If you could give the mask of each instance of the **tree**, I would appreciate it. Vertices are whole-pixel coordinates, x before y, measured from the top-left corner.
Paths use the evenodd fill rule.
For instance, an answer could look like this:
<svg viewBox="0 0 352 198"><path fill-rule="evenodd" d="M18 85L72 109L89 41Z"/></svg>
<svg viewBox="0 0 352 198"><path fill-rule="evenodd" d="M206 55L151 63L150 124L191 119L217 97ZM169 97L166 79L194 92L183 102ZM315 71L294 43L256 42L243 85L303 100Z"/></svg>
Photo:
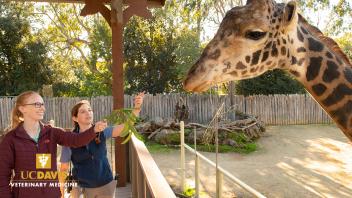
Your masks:
<svg viewBox="0 0 352 198"><path fill-rule="evenodd" d="M126 86L126 93L131 93L143 90L153 94L158 93L171 92L181 88L178 87L179 83L178 75L176 67L175 55L173 53L176 47L173 38L173 33L169 31L158 21L148 20L148 22L135 18L129 24L125 31L124 51L126 64L125 68Z"/></svg>
<svg viewBox="0 0 352 198"><path fill-rule="evenodd" d="M124 34L125 38L124 42L125 64L126 93L131 93L143 90L153 93L159 93L182 92L182 78L187 71L190 65L192 65L199 56L201 52L199 37L198 33L194 27L190 27L189 18L186 18L187 14L181 9L182 5L179 1L168 1L162 9L154 10L152 19L148 20L142 20L138 18L131 20L125 30Z"/></svg>
<svg viewBox="0 0 352 198"><path fill-rule="evenodd" d="M305 93L305 89L303 87L299 82L292 79L289 74L277 69L266 73L258 77L252 79L242 80L237 82L236 87L236 94L241 95L257 95L261 94L265 95L274 94L290 94Z"/></svg>
<svg viewBox="0 0 352 198"><path fill-rule="evenodd" d="M0 87L0 95L6 96L11 95L17 95L26 90L38 90L45 84L50 84L52 80L51 77L52 72L48 66L50 63L47 57L47 50L45 44L31 35L28 20L26 20L27 13L22 10L17 4L9 4L5 2L0 5L0 81L2 85Z"/></svg>
<svg viewBox="0 0 352 198"><path fill-rule="evenodd" d="M349 33L346 33L342 36L341 37L336 39L337 43L339 44L341 48L349 58L352 62L352 34L351 32L347 32Z"/></svg>

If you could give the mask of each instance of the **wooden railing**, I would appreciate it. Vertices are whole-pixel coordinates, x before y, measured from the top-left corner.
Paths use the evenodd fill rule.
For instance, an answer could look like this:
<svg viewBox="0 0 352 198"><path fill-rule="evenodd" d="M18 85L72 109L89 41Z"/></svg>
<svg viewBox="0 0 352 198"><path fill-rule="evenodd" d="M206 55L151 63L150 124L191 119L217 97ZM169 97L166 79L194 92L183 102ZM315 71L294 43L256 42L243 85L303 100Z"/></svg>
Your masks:
<svg viewBox="0 0 352 198"><path fill-rule="evenodd" d="M132 163L131 171L132 193L132 198L147 198L151 197L156 198L176 198L176 196L169 185L156 164L143 142L139 140L134 136L132 136L130 146L131 161Z"/></svg>

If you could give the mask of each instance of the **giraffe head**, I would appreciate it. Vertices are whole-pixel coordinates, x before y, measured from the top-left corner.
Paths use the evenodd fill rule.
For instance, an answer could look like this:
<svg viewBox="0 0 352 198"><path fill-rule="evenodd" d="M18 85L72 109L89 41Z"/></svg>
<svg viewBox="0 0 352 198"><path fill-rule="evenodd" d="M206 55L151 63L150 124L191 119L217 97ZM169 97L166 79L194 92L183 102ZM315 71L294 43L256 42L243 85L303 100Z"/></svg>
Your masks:
<svg viewBox="0 0 352 198"><path fill-rule="evenodd" d="M228 11L222 22L216 34L206 47L198 61L190 69L184 82L184 88L189 91L194 91L199 92L207 90L212 84L216 84L234 80L239 80L256 77L269 70L288 67L289 63L291 45L293 45L293 39L289 37L290 32L294 32L297 23L298 17L296 10L296 4L292 1L286 4L277 4L272 0L247 0L246 5L241 7L235 7Z"/></svg>

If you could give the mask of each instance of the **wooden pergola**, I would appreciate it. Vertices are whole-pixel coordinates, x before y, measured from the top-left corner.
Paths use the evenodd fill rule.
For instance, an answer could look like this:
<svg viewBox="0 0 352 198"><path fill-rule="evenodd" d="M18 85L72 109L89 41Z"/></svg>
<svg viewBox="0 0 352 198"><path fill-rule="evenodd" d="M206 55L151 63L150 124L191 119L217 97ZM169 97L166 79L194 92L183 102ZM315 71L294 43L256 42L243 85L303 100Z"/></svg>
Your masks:
<svg viewBox="0 0 352 198"><path fill-rule="evenodd" d="M151 17L151 13L147 8L161 7L165 4L165 0L13 0L17 1L48 2L53 3L80 3L85 5L81 11L81 16L94 15L92 14L100 13L111 27L112 35L112 84L113 106L114 109L119 109L124 107L123 64L124 57L123 56L123 29L125 25L133 15L135 15L146 18ZM120 143L124 140L121 138L116 138L115 143L115 158L117 162L115 165L117 173L119 173L120 177L117 185L120 187L126 186L128 170L127 172L128 167L127 146ZM107 5L110 5L110 9ZM124 7L128 7L125 10Z"/></svg>

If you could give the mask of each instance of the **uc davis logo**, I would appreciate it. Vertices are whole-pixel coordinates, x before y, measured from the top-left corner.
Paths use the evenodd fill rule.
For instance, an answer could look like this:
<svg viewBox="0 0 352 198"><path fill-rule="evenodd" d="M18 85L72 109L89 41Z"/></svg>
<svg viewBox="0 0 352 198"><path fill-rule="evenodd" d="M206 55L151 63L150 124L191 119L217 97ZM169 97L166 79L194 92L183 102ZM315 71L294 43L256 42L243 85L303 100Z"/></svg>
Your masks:
<svg viewBox="0 0 352 198"><path fill-rule="evenodd" d="M51 169L51 154L36 154L36 169Z"/></svg>

